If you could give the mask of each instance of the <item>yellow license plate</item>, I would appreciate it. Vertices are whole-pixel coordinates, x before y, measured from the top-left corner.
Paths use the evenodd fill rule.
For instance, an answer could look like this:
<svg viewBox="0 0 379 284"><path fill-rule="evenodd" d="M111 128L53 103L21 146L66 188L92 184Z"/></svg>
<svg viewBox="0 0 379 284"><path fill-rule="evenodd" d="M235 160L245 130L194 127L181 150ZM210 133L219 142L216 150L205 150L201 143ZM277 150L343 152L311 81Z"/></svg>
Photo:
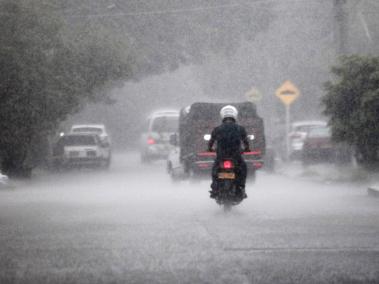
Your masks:
<svg viewBox="0 0 379 284"><path fill-rule="evenodd" d="M221 172L222 173L218 173L218 178L221 179L235 179L235 173L231 173Z"/></svg>

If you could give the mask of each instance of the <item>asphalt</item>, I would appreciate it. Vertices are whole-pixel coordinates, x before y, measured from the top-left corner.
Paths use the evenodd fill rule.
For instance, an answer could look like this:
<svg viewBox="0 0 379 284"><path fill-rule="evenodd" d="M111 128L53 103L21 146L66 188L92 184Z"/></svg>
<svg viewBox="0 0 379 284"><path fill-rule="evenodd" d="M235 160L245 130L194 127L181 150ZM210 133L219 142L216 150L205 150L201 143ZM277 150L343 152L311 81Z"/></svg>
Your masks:
<svg viewBox="0 0 379 284"><path fill-rule="evenodd" d="M311 180L278 174L259 173L255 184L247 184L248 199L227 214L208 197L209 182L205 181L194 184L186 182L172 183L166 174L164 163L158 162L147 165L139 165L137 154L114 154L114 163L109 171L88 170L84 169L52 174L40 173L29 183L20 183L12 190L0 191L0 283L354 283L379 283L379 200L367 196L366 187L355 184L342 184Z"/></svg>

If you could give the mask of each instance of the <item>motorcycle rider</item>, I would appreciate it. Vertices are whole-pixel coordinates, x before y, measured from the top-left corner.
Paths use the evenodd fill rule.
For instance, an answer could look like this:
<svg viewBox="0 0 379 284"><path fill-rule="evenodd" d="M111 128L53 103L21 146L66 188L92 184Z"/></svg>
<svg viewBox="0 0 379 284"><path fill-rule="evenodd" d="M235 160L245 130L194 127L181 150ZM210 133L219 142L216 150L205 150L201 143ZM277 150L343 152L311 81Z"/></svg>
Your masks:
<svg viewBox="0 0 379 284"><path fill-rule="evenodd" d="M230 158L235 162L237 188L241 197L246 198L247 196L245 192L245 186L247 171L247 167L241 153L241 141L243 144L245 152L249 152L250 148L248 139L245 128L237 124L238 111L234 106L228 105L221 109L220 114L222 121L221 125L213 129L208 145L208 151L213 151L212 147L216 141L217 143L217 155L212 170L211 198L215 198L217 195L217 187L218 169L220 162L225 158Z"/></svg>

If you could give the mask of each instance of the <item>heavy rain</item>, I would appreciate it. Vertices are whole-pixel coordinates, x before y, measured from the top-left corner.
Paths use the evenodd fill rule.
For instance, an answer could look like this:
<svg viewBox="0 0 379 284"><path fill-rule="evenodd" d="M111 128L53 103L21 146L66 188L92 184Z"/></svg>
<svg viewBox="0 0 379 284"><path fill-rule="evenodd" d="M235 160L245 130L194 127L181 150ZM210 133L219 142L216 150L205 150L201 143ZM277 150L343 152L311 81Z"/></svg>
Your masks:
<svg viewBox="0 0 379 284"><path fill-rule="evenodd" d="M0 0L0 283L379 283L379 2L374 0Z"/></svg>

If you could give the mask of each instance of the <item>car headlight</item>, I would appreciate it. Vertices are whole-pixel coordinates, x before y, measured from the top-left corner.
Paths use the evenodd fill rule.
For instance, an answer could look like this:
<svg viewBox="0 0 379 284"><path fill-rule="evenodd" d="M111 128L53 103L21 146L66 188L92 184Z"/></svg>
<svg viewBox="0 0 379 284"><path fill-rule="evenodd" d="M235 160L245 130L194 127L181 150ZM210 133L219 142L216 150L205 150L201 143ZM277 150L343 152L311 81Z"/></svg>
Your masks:
<svg viewBox="0 0 379 284"><path fill-rule="evenodd" d="M254 134L250 134L249 136L248 134L248 138L251 140L254 140L255 138Z"/></svg>
<svg viewBox="0 0 379 284"><path fill-rule="evenodd" d="M209 141L211 139L211 135L209 134L205 134L203 138L204 138L205 141Z"/></svg>

